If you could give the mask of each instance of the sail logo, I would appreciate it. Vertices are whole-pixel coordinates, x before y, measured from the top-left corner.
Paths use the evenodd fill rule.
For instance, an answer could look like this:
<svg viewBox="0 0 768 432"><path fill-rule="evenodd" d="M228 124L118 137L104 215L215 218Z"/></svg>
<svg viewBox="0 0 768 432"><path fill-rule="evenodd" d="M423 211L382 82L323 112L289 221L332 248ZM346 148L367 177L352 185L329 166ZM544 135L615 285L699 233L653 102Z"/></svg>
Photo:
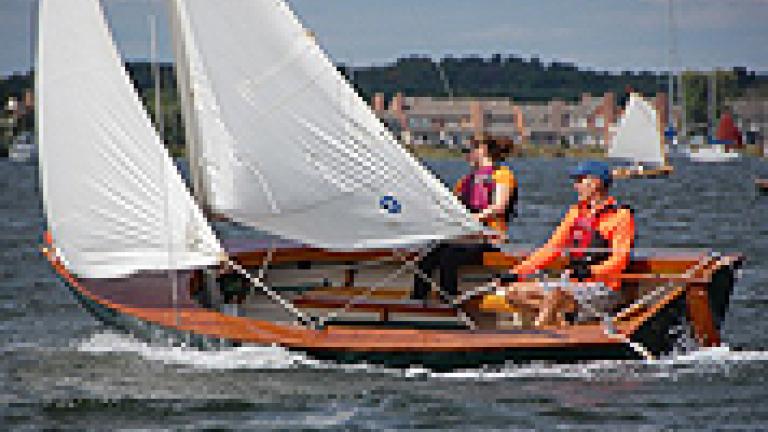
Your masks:
<svg viewBox="0 0 768 432"><path fill-rule="evenodd" d="M402 210L402 205L394 196L390 195L384 195L379 201L379 205L381 209L389 214L400 214Z"/></svg>

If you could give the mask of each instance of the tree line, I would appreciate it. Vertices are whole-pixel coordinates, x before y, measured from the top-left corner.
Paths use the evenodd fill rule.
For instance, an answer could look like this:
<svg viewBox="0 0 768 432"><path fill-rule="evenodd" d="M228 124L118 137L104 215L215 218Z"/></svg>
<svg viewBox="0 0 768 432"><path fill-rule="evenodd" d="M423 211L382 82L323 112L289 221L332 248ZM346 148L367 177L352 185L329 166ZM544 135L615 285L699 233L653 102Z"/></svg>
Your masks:
<svg viewBox="0 0 768 432"><path fill-rule="evenodd" d="M613 91L620 99L628 87L649 96L666 91L667 75L662 73L625 71L614 73L580 69L573 64L556 62L545 63L536 58L525 59L513 56L503 56L498 54L487 58L472 56L458 58L449 56L438 60L427 57L414 56L402 58L389 65L355 68L339 65L338 70L350 80L362 97L370 102L374 94L382 92L387 100L397 93L412 96L445 97L484 97L507 98L530 102L558 99L569 101L578 100L584 92L597 96ZM161 102L163 112L164 138L173 151L183 146L184 132L174 70L172 64L160 64ZM718 110L722 109L724 100L742 96L749 90L768 96L768 75L755 73L744 68L734 68L717 72ZM682 74L688 122L707 123L707 74L699 72L687 72ZM155 117L154 78L151 64L146 62L127 63L127 69L153 121ZM31 75L27 73L13 75L0 80L0 102L5 104L9 97L20 98L24 91L32 86Z"/></svg>

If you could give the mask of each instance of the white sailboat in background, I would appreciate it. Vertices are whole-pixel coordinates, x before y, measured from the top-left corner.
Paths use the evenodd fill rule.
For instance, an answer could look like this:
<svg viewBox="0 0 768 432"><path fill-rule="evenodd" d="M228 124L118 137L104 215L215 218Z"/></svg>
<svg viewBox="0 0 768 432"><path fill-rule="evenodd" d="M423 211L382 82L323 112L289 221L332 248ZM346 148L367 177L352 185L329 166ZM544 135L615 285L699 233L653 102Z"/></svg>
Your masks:
<svg viewBox="0 0 768 432"><path fill-rule="evenodd" d="M619 178L657 176L668 175L674 170L667 162L667 155L662 132L661 121L657 112L650 103L637 93L631 93L625 110L613 134L607 156L612 159L629 163L629 166L618 167L614 169L613 176Z"/></svg>

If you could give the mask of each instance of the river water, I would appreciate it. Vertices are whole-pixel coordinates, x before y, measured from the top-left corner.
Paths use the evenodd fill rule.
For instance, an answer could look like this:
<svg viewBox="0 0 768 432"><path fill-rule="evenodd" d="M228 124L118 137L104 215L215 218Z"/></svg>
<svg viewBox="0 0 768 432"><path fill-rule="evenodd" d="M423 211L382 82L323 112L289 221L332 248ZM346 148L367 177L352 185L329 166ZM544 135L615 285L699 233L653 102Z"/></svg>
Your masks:
<svg viewBox="0 0 768 432"><path fill-rule="evenodd" d="M648 362L596 362L566 366L541 364L439 373L414 368L406 371L359 366L341 366L319 362L275 348L245 348L211 352L148 345L104 328L78 306L37 252L44 224L34 168L0 161L0 363L0 430L202 430L553 430L681 430L764 429L768 423L766 376L768 364L768 321L763 314L768 306L768 197L756 195L753 180L759 174L768 178L768 162L749 158L734 164L700 165L675 160L676 172L671 178L622 181L613 189L617 198L636 209L639 247L709 248L722 252L742 252L749 258L734 292L723 333L727 346ZM571 160L522 159L511 162L521 186L521 212L510 233L516 243L541 244L575 196L566 177ZM449 183L467 169L460 161L433 161L430 166Z"/></svg>

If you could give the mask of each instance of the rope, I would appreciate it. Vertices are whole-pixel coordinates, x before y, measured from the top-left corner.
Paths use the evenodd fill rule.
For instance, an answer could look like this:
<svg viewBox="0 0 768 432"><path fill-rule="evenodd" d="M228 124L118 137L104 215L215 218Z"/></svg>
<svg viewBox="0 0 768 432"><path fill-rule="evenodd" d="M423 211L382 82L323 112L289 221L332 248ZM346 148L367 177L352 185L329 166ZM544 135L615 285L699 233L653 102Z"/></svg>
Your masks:
<svg viewBox="0 0 768 432"><path fill-rule="evenodd" d="M336 318L342 313L348 312L357 301L368 297L379 288L400 275L409 268L413 267L427 254L435 248L436 243L432 242L429 247L424 248L411 260L407 259L402 266L378 282L367 288L364 292L350 298L341 309L328 314L322 317L315 318L301 312L294 304L266 285L263 281L266 271L274 253L274 247L270 247L256 276L253 275L241 265L228 257L227 262L230 267L248 280L253 287L261 290L293 316L301 323L312 328L323 328L327 322ZM457 315L472 331L478 328L471 318L451 301L448 296L435 281L415 266L416 274L431 285L433 289L437 291L441 299L456 309Z"/></svg>
<svg viewBox="0 0 768 432"><path fill-rule="evenodd" d="M402 266L380 281L370 286L363 292L349 299L341 309L330 313L321 318L318 319L317 324L320 327L324 326L327 322L336 318L342 313L348 312L354 303L369 296L384 284L389 282L401 274L407 269L414 266L415 263L419 261L435 247L436 243L432 242L429 246L424 248L417 254L415 259L411 260L406 259Z"/></svg>
<svg viewBox="0 0 768 432"><path fill-rule="evenodd" d="M654 360L655 356L642 344L631 340L628 336L618 332L614 325L614 320L605 313L602 317L602 326L604 333L608 336L620 339L642 357L646 360ZM644 306L659 295L668 289L674 288L673 281L669 281L666 285L662 285L627 307L618 313L617 316L634 308ZM721 256L716 252L711 252L699 260L696 265L688 269L681 277L687 279L692 278L695 273L711 262L712 259L717 259Z"/></svg>
<svg viewBox="0 0 768 432"><path fill-rule="evenodd" d="M653 291L646 294L633 303L629 305L617 313L617 317L627 313L634 309L645 306L658 296L661 295L664 290L674 288L673 281L669 281L667 284L659 286ZM681 276L682 279L687 279L692 278L694 274L708 264L713 259L720 259L720 254L716 252L710 252L701 258L696 265L690 268L684 273Z"/></svg>
<svg viewBox="0 0 768 432"><path fill-rule="evenodd" d="M274 247L270 247L264 259L257 276L253 276L250 272L241 265L228 257L227 262L229 266L248 280L251 284L253 288L260 289L269 297L297 319L301 323L307 326L312 326L312 318L308 316L296 308L294 304L285 299L263 282L264 275L269 263L272 259L274 251Z"/></svg>
<svg viewBox="0 0 768 432"><path fill-rule="evenodd" d="M595 316L601 319L601 326L604 332L607 336L620 339L644 359L649 360L654 360L655 356L644 346L640 343L633 341L627 336L618 332L615 327L613 318L607 313L597 311L591 304L579 302L579 305L585 308ZM615 315L618 316L627 313L632 310L646 305L669 289L674 288L674 282L671 281L658 287L653 291L645 295L630 305L620 311ZM477 296L495 292L498 288L497 283L493 282L466 292L453 301L453 306L459 307L469 300ZM708 264L714 259L719 259L720 255L715 252L710 252L703 257L696 264L681 275L681 279L690 279L700 270Z"/></svg>

